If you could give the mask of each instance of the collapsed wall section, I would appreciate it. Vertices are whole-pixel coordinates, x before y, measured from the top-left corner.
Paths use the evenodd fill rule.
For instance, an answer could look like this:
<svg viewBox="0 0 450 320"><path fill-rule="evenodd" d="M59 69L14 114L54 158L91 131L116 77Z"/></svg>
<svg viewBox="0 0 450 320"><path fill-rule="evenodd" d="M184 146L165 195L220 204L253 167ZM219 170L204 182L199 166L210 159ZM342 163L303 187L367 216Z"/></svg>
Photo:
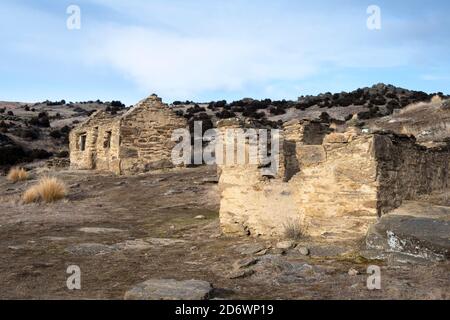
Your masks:
<svg viewBox="0 0 450 320"><path fill-rule="evenodd" d="M292 199L292 191L289 185L284 182L285 170L283 153L280 154L278 172L267 177L263 173L264 166L256 159L249 154L249 141L246 141L244 148L247 155L244 163L234 163L218 164L219 176L219 187L221 196L220 209L220 222L222 230L226 233L238 235L267 236L275 236L282 233L285 223L298 221L299 212ZM234 137L227 134L225 130L233 130L243 128L239 121L227 120L218 124L223 140L223 153L225 159L230 150L237 153Z"/></svg>

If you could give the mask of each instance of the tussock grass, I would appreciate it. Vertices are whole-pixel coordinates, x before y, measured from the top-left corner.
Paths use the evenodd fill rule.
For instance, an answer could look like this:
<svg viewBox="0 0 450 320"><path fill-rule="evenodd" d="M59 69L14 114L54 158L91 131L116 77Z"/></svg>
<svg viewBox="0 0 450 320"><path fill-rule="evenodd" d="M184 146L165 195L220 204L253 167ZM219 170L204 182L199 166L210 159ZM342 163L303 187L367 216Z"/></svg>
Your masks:
<svg viewBox="0 0 450 320"><path fill-rule="evenodd" d="M44 177L39 180L38 184L35 185L26 190L22 197L22 201L26 204L37 202L42 202L49 203L57 201L63 199L67 194L67 188L64 182L54 177Z"/></svg>
<svg viewBox="0 0 450 320"><path fill-rule="evenodd" d="M40 197L37 186L32 186L26 190L22 197L22 201L26 204L37 202L40 200Z"/></svg>
<svg viewBox="0 0 450 320"><path fill-rule="evenodd" d="M399 113L401 115L407 114L419 111L426 110L439 110L445 101L440 97L441 96L436 95L434 96L433 96L430 102L420 102L411 104L400 110Z"/></svg>
<svg viewBox="0 0 450 320"><path fill-rule="evenodd" d="M28 179L28 174L26 170L22 168L14 167L9 171L9 172L7 176L7 180L12 182L15 183L19 181L24 181Z"/></svg>
<svg viewBox="0 0 450 320"><path fill-rule="evenodd" d="M303 236L303 232L300 221L298 220L287 220L283 225L283 232L284 238L291 240L298 240L302 238Z"/></svg>

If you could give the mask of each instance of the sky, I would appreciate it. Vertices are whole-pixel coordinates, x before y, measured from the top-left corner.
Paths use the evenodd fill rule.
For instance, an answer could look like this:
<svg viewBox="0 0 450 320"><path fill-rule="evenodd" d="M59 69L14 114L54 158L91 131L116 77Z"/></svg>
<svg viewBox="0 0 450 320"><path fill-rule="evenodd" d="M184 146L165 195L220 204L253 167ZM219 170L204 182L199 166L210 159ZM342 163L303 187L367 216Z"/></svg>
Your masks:
<svg viewBox="0 0 450 320"><path fill-rule="evenodd" d="M2 0L0 4L0 101L33 102L47 100L83 101L100 99L104 101L119 100L131 105L155 92L165 101L190 100L201 102L224 99L231 101L247 97L279 99L297 99L300 95L348 91L382 82L415 90L450 93L450 2L446 0L415 1L385 0L319 0L311 1L289 0L271 1L261 0L48 0ZM80 15L68 8L72 5L78 6ZM378 23L379 28L368 27L368 21ZM379 8L379 14L367 9L374 5ZM79 29L73 27L79 16Z"/></svg>

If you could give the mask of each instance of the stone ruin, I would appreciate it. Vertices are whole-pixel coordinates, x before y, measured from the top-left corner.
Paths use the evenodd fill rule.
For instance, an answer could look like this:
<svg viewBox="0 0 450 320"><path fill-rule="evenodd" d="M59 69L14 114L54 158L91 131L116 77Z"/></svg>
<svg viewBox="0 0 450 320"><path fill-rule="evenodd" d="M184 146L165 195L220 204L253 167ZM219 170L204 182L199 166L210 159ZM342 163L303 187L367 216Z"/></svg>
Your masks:
<svg viewBox="0 0 450 320"><path fill-rule="evenodd" d="M450 151L448 147L429 148L416 144L415 138L390 132L370 132L341 123L326 123L310 120L292 120L282 126L280 141L280 152L277 160L278 170L274 176L261 175L261 164L248 163L229 165L218 164L220 200L220 222L223 231L228 234L274 237L283 237L289 229L296 228L303 235L331 240L354 240L364 238L369 227L383 215L399 207L404 200L415 200L424 195L442 192L448 188ZM104 170L119 174L130 174L157 169L174 167L171 158L172 150L176 143L170 139L174 129L187 128L186 119L178 116L156 96L152 95L123 114L113 115L104 111L97 112L70 133L70 160L72 168ZM218 122L219 130L245 127L244 123L236 118ZM224 148L228 151L226 138Z"/></svg>
<svg viewBox="0 0 450 320"><path fill-rule="evenodd" d="M220 211L220 222L224 233L269 237L283 237L289 229L296 228L303 235L331 240L361 240L366 234L370 225L374 224L379 217L400 206L404 200L414 200L423 195L444 191L448 187L450 150L446 148L429 149L417 144L414 138L387 132L369 132L353 127L347 128L306 120L294 120L285 124L282 133L278 163L279 168L276 175L270 177L261 175L260 165L244 164L222 165L218 167L220 175L219 186L221 194ZM223 130L237 125L226 124L219 129Z"/></svg>
<svg viewBox="0 0 450 320"><path fill-rule="evenodd" d="M118 174L130 174L157 169L172 168L171 153L176 142L171 141L173 129L186 128L187 124L185 119L176 115L155 94L148 98L143 100L122 115L113 115L105 111L99 111L95 113L86 121L71 131L70 136L70 159L71 167L77 169L93 169L112 172Z"/></svg>

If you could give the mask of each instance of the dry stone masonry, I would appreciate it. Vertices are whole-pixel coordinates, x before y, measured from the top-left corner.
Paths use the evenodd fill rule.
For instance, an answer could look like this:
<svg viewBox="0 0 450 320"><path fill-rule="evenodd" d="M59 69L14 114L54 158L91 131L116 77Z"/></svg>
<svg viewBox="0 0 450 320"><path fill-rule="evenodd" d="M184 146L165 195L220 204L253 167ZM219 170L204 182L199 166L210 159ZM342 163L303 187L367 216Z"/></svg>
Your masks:
<svg viewBox="0 0 450 320"><path fill-rule="evenodd" d="M303 235L324 238L328 240L343 240L363 238L371 224L375 223L380 216L400 206L403 200L410 200L422 195L441 191L448 187L449 160L450 153L447 148L429 149L415 144L414 138L388 133L364 133L353 126L345 130L332 128L327 124L311 121L301 121L295 120L285 124L281 143L280 166L277 175L270 177L261 176L259 165L224 165L219 167L220 176L219 185L221 192L220 219L222 228L226 233L271 237L275 236L279 237L296 230Z"/></svg>
<svg viewBox="0 0 450 320"><path fill-rule="evenodd" d="M94 114L85 122L70 132L70 159L72 168L81 169L92 169L110 171L119 174L129 174L157 169L168 168L172 167L171 153L175 143L171 139L173 130L187 127L185 119L176 115L155 94L143 100L124 114L115 116L104 111L100 111Z"/></svg>

